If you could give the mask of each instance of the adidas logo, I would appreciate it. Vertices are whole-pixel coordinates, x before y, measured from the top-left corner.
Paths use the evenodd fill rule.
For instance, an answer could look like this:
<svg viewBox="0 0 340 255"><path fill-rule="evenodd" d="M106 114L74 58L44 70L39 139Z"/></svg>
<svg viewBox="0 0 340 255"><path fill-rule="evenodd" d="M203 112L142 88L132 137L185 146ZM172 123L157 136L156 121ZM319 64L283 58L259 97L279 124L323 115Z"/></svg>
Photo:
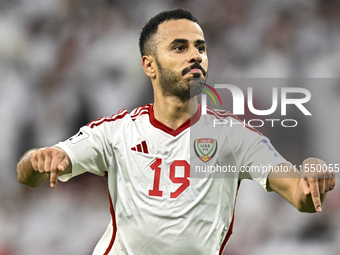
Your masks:
<svg viewBox="0 0 340 255"><path fill-rule="evenodd" d="M146 142L145 140L143 141L139 144L135 145L137 146L131 148L132 151L136 151L144 153L149 154Z"/></svg>

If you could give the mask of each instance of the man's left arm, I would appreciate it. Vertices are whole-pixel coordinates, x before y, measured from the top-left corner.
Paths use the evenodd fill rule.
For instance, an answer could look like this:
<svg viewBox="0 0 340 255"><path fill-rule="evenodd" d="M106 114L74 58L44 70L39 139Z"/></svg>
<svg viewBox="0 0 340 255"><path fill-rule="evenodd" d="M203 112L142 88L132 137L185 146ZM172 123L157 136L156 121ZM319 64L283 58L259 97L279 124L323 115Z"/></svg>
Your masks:
<svg viewBox="0 0 340 255"><path fill-rule="evenodd" d="M326 197L326 193L334 188L336 183L336 176L334 171L328 168L324 161L316 158L308 158L303 163L302 171L301 173L295 168L286 164L279 165L270 172L267 181L267 189L270 191L274 191L279 194L287 200L301 212L320 212L322 209L322 203ZM285 168L285 172L281 170Z"/></svg>

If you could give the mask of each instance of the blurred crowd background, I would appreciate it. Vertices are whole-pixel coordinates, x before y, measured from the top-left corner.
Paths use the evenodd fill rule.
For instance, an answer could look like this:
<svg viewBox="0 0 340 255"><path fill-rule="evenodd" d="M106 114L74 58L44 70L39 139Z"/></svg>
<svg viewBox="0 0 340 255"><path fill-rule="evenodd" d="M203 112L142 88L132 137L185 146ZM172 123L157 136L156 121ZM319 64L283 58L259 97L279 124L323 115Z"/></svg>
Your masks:
<svg viewBox="0 0 340 255"><path fill-rule="evenodd" d="M269 129L264 132L271 140L280 153L295 164L300 164L303 159L309 156L317 156L331 163L339 163L338 144L340 140L338 129L340 85L337 80L340 70L340 0L170 0L166 1L98 0L1 0L0 5L0 176L0 255L35 255L40 254L57 255L77 255L90 254L110 221L106 179L88 174L78 177L66 183L58 183L57 189L51 189L48 184L32 189L19 184L16 179L16 164L23 153L30 148L50 146L75 134L81 126L98 117L111 115L123 108L131 110L140 105L153 102L151 83L141 69L138 40L142 26L158 12L176 7L185 7L194 13L203 29L208 46L209 64L209 74L208 83L224 82L227 78L270 78L275 79L303 77L313 79L316 93L310 105L314 117L303 122L298 130ZM256 183L244 180L240 189L236 208L234 233L225 251L225 255L317 254L340 255L340 185L329 195L321 214L301 214L276 194L267 193Z"/></svg>

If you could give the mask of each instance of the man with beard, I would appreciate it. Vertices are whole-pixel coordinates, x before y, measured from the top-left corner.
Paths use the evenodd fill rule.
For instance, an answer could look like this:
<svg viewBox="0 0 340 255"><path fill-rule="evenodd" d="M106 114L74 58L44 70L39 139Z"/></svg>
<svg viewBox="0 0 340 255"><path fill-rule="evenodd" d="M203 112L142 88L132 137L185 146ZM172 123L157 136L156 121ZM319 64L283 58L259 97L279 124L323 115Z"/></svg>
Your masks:
<svg viewBox="0 0 340 255"><path fill-rule="evenodd" d="M222 117L229 118L235 117L212 109L208 109L208 114L202 116L197 97L207 77L208 62L206 44L203 32L196 19L190 12L182 9L176 9L158 14L145 25L140 36L140 48L144 72L151 80L154 92L154 103L139 107L129 114L125 109L110 117L103 117L91 122L71 138L52 147L30 150L23 157L17 167L18 179L21 183L34 187L50 180L51 188L56 186L58 177L62 182L87 171L102 176L107 176L112 220L92 254L222 254L232 230L235 201L239 184L242 179L248 178L258 182L267 190L279 193L299 210L309 212L321 211L321 203L326 193L335 187L335 175L329 171L311 176L301 174L274 150L267 138L252 128L239 125L234 128L221 127L208 138L195 133L191 134L189 127L199 126L199 130L204 130L213 119ZM240 169L251 166L268 165L289 170L254 173L238 171L233 178L192 178L190 166L195 159L190 154L190 135L197 136L193 139L214 150L214 155L209 154L212 162L231 166ZM304 164L323 164L324 162L314 158L304 160Z"/></svg>

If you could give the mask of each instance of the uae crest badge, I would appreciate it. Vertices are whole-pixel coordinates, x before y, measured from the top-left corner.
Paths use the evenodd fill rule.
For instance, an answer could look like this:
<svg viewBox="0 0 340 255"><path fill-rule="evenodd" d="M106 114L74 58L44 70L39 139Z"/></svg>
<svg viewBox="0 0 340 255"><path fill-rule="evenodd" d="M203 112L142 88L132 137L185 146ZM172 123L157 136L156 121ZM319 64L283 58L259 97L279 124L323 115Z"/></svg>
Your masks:
<svg viewBox="0 0 340 255"><path fill-rule="evenodd" d="M217 149L217 141L213 139L207 138L201 138L203 139L199 139L195 140L194 145L194 150L198 158L204 162L208 162L209 161L213 158L216 153Z"/></svg>

